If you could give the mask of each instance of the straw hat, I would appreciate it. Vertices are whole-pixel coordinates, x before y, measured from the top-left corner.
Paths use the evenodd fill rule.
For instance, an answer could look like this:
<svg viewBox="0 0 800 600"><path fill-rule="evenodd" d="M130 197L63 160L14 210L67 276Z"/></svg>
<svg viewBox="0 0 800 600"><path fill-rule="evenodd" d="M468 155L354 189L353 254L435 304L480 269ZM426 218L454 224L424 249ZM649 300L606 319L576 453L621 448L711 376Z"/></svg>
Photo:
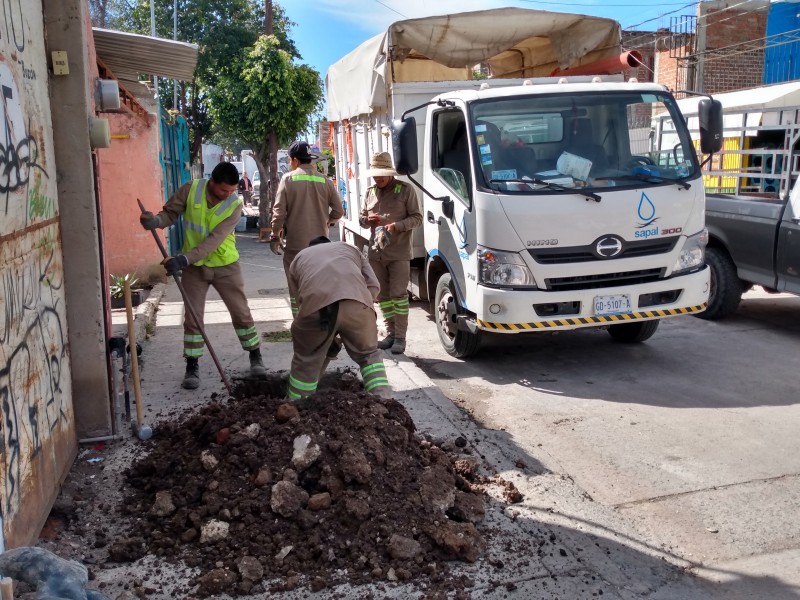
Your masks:
<svg viewBox="0 0 800 600"><path fill-rule="evenodd" d="M369 168L363 173L367 177L373 177L396 176L399 174L394 169L391 155L387 152L374 153L370 159Z"/></svg>

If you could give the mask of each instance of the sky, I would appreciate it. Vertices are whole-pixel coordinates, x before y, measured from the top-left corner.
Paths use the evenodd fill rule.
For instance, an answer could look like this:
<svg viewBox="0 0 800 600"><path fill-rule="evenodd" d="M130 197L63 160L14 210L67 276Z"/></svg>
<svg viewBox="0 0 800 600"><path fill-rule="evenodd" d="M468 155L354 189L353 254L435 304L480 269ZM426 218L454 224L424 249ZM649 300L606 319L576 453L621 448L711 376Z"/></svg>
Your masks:
<svg viewBox="0 0 800 600"><path fill-rule="evenodd" d="M695 14L697 1L688 0L586 0L545 2L536 0L283 0L278 0L295 25L290 34L302 56L301 63L307 64L318 70L324 79L328 67L365 41L385 30L392 22L412 18L510 6L558 12L578 13L617 19L624 29L652 30L669 26L670 17L685 14Z"/></svg>

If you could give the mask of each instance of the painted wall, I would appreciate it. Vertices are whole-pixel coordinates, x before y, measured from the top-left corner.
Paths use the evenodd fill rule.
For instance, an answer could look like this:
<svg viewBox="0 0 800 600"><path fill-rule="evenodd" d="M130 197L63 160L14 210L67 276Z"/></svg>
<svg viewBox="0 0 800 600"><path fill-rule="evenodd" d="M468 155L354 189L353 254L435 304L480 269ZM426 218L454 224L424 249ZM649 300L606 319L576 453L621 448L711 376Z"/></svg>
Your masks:
<svg viewBox="0 0 800 600"><path fill-rule="evenodd" d="M76 452L70 361L68 351L62 251L48 81L41 4L9 2L0 14L0 155L5 166L0 171L0 399L2 443L0 447L0 511L4 547L13 547L36 537L63 476Z"/></svg>
<svg viewBox="0 0 800 600"><path fill-rule="evenodd" d="M141 116L128 113L101 113L102 117L109 119L112 136L130 136L126 138L112 138L111 148L97 149L102 230L104 243L104 252L108 273L116 275L134 273L142 280L153 280L163 278L164 270L159 264L162 258L150 232L143 229L139 224L140 211L136 199L140 199L147 209L155 213L163 207L163 184L159 159L159 135L158 122L154 115L148 115L147 121ZM164 230L160 230L159 234L166 245Z"/></svg>

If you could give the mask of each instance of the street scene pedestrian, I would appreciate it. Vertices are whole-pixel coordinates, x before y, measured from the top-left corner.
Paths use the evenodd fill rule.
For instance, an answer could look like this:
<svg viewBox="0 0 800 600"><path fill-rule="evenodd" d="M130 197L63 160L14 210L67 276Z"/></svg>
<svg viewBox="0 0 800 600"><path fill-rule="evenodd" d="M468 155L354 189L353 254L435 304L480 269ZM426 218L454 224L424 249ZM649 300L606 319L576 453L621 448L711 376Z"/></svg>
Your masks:
<svg viewBox="0 0 800 600"><path fill-rule="evenodd" d="M378 300L387 333L378 345L380 349L390 349L395 355L405 352L409 305L407 289L410 276L410 261L412 257L412 231L423 222L416 191L407 184L396 179L397 173L394 169L391 156L387 151L373 154L366 175L373 178L374 184L367 191L359 221L362 227L372 229L368 254L369 261L380 283Z"/></svg>
<svg viewBox="0 0 800 600"><path fill-rule="evenodd" d="M321 236L311 241L309 247L299 252L290 266L288 278L291 286L296 292L298 312L291 325L292 341L294 352L288 381L287 396L292 401L314 394L327 363L341 350L339 339L349 355L359 366L365 390L381 397L391 397L391 390L377 345L377 327L373 305L379 290L378 280L365 257L354 247L343 242L331 242L327 237Z"/></svg>
<svg viewBox="0 0 800 600"><path fill-rule="evenodd" d="M310 153L308 143L303 141L294 141L288 150L292 170L281 178L276 194L272 213L270 246L273 253L283 254L283 263L288 282L291 311L293 315L297 315L296 291L288 275L290 266L297 253L307 247L311 239L322 236L327 237L329 227L344 215L340 197L331 181L314 169L311 161L319 157Z"/></svg>
<svg viewBox="0 0 800 600"><path fill-rule="evenodd" d="M249 352L251 374L258 376L266 373L260 350L260 339L247 301L234 231L242 213L242 204L236 193L239 180L237 168L230 163L222 162L215 167L209 180L197 179L179 188L157 215L147 211L141 214L140 222L146 230L169 227L182 216L184 223L184 240L181 253L164 260L163 264L169 275L181 274L187 302L195 308L199 322L195 322L189 310L185 311L184 322L183 354L186 360L186 371L181 385L185 389L196 389L199 385L199 358L204 354L204 342L201 332L203 325L205 303L209 285L218 292L230 314L235 331L242 348Z"/></svg>
<svg viewBox="0 0 800 600"><path fill-rule="evenodd" d="M251 204L252 198L253 185L246 172L244 172L238 184L238 191L242 196L244 205L248 206Z"/></svg>

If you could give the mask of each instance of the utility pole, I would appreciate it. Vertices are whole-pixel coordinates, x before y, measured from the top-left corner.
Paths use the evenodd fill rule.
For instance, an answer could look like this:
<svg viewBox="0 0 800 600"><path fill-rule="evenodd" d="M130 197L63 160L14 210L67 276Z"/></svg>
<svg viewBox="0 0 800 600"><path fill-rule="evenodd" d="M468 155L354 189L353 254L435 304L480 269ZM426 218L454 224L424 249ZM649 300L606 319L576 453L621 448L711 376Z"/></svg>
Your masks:
<svg viewBox="0 0 800 600"><path fill-rule="evenodd" d="M278 175L277 152L278 150L277 137L274 131L269 131L266 140L269 175L268 198L268 207L271 211L278 185ZM272 0L265 0L265 11L264 32L266 36L272 36L274 32L273 29L273 13Z"/></svg>
<svg viewBox="0 0 800 600"><path fill-rule="evenodd" d="M151 30L151 36L156 37L155 11L154 0L150 0L150 8ZM158 87L158 80L157 76L153 75L153 85L156 98L159 96Z"/></svg>
<svg viewBox="0 0 800 600"><path fill-rule="evenodd" d="M173 0L173 40L177 41L178 8L177 0ZM177 79L173 79L173 110L178 110L178 84Z"/></svg>

